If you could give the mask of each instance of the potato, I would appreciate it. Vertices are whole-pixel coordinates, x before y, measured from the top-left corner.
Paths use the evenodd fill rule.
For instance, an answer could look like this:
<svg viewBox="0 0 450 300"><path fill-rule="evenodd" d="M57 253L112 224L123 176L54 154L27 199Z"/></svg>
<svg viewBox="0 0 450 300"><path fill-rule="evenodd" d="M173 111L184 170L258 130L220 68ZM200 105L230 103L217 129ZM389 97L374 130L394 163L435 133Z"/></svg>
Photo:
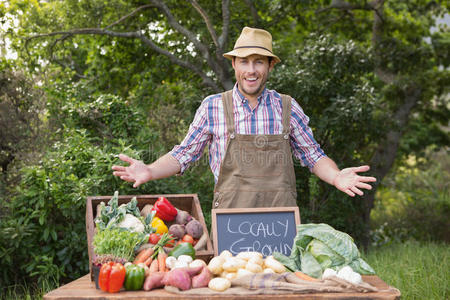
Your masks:
<svg viewBox="0 0 450 300"><path fill-rule="evenodd" d="M208 265L208 268L213 274L218 275L223 272L223 265L225 261L226 260L222 257L218 256L212 258Z"/></svg>
<svg viewBox="0 0 450 300"><path fill-rule="evenodd" d="M249 262L257 264L261 266L263 266L264 262L263 258L258 256L256 256L251 258L247 261Z"/></svg>
<svg viewBox="0 0 450 300"><path fill-rule="evenodd" d="M263 257L262 253L257 252L253 251L248 251L246 252L241 252L236 255L236 257L241 259L248 260L254 257L258 257L262 258Z"/></svg>
<svg viewBox="0 0 450 300"><path fill-rule="evenodd" d="M226 290L227 289L231 286L231 281L225 278L222 278L218 277L210 280L208 286L211 289L215 291L221 292Z"/></svg>
<svg viewBox="0 0 450 300"><path fill-rule="evenodd" d="M264 270L263 269L261 265L248 261L245 267L245 269L254 273L260 273Z"/></svg>
<svg viewBox="0 0 450 300"><path fill-rule="evenodd" d="M247 262L245 260L234 257L231 257L226 259L222 266L225 271L232 272L236 272L238 269L243 268L244 268Z"/></svg>
<svg viewBox="0 0 450 300"><path fill-rule="evenodd" d="M240 268L242 269L238 269L236 278L240 278L247 275L254 275L254 273L246 269Z"/></svg>
<svg viewBox="0 0 450 300"><path fill-rule="evenodd" d="M224 258L225 259L231 257L233 257L233 255L230 251L226 250L223 250L220 254L219 256Z"/></svg>
<svg viewBox="0 0 450 300"><path fill-rule="evenodd" d="M278 261L272 256L269 256L265 259L264 264L265 266L269 268L270 268L277 273L282 273L286 271L286 270L285 266Z"/></svg>

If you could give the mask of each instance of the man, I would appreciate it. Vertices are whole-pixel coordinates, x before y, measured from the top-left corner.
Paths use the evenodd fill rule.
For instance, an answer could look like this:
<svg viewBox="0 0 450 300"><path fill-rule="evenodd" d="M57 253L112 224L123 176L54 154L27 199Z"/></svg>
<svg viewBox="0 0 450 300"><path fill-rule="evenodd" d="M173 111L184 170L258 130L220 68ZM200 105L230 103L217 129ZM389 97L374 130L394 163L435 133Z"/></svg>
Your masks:
<svg viewBox="0 0 450 300"><path fill-rule="evenodd" d="M113 174L126 181L134 182L134 188L148 181L183 173L189 164L199 158L208 143L210 166L215 178L215 184L213 208L296 206L296 189L292 153L319 178L351 196L363 195L362 189L372 189L368 182L377 181L374 177L358 176L358 172L369 171L368 165L340 170L332 160L326 156L313 137L311 130L308 126L309 119L295 100L288 96L279 94L275 91L266 89L266 83L269 73L280 60L272 51L272 35L264 30L245 27L231 52L223 55L230 60L235 71L236 83L232 91L206 97L200 106L185 138L182 143L150 165L121 154L119 158L130 165L126 166L113 166Z"/></svg>

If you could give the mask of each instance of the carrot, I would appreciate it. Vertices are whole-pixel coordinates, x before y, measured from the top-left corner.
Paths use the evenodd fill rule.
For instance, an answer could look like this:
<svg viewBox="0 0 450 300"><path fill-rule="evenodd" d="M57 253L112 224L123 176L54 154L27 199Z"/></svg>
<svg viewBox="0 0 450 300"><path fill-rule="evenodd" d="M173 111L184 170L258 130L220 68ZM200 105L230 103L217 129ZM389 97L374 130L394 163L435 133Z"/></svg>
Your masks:
<svg viewBox="0 0 450 300"><path fill-rule="evenodd" d="M159 267L158 260L156 259L154 260L153 260L149 268L149 273L151 274L159 271Z"/></svg>
<svg viewBox="0 0 450 300"><path fill-rule="evenodd" d="M158 254L157 261L158 259L159 271L164 272L168 271L167 270L166 267L166 263L165 261L167 257L167 254L163 251L162 251Z"/></svg>
<svg viewBox="0 0 450 300"><path fill-rule="evenodd" d="M145 249L138 253L138 254L133 262L133 264L143 263L153 254L154 250L153 248L147 248L149 249Z"/></svg>
<svg viewBox="0 0 450 300"><path fill-rule="evenodd" d="M302 272L298 271L296 271L295 274L297 277L303 280L310 281L319 281L319 280L308 275Z"/></svg>
<svg viewBox="0 0 450 300"><path fill-rule="evenodd" d="M144 262L146 266L148 266L149 267L152 262L152 260L153 260L151 256L146 260L144 261L146 262Z"/></svg>

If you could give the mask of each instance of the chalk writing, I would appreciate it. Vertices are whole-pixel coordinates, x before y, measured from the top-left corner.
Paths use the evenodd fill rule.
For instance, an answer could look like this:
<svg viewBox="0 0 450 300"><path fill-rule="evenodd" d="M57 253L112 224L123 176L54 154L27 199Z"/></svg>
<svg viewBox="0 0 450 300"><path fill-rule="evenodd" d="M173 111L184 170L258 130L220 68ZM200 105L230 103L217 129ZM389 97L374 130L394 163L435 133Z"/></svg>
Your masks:
<svg viewBox="0 0 450 300"><path fill-rule="evenodd" d="M235 255L240 252L247 251L255 251L260 252L265 256L271 255L274 251L289 255L291 254L293 240L296 234L296 226L295 211L291 209L286 211L267 211L255 213L249 212L230 213L216 214L217 246L218 253L224 250L228 250Z"/></svg>

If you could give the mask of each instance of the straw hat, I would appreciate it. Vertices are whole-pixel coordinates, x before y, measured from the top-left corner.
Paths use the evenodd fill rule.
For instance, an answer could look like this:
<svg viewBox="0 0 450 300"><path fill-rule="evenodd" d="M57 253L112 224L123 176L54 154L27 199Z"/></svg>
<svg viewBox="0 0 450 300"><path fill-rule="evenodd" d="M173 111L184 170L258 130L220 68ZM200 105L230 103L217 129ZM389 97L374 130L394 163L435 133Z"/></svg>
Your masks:
<svg viewBox="0 0 450 300"><path fill-rule="evenodd" d="M281 61L276 55L272 53L272 37L270 33L265 30L247 27L244 27L239 37L236 42L233 50L227 53L223 54L224 58L231 59L236 56L239 57L245 57L249 56L253 54L257 54L266 56L273 57L276 64Z"/></svg>

